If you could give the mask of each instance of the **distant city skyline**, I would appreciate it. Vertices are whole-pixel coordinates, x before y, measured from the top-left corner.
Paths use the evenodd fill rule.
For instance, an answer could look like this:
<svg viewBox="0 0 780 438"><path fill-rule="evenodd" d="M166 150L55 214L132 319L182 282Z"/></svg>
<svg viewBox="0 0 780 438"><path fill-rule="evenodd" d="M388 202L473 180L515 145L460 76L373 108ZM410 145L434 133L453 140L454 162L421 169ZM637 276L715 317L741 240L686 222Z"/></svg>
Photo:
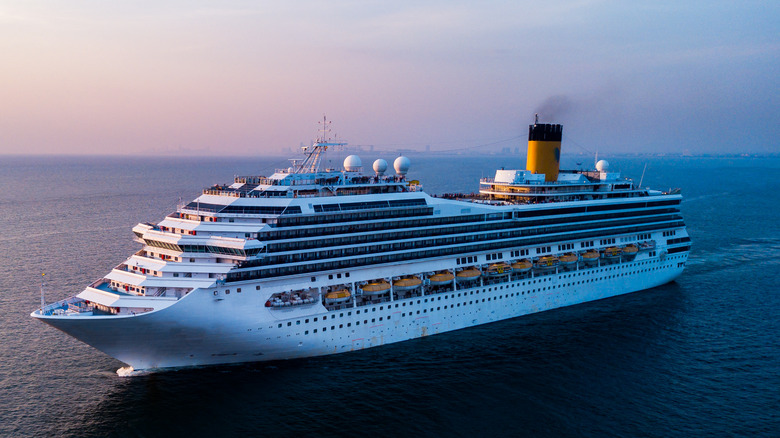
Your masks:
<svg viewBox="0 0 780 438"><path fill-rule="evenodd" d="M179 1L112 3L10 0L0 4L0 44L4 58L0 78L0 154L216 155L280 155L314 139L324 113L332 122L332 133L353 145L373 146L377 151L477 152L523 154L528 125L539 112L541 123L563 123L566 153L667 153L708 154L777 153L780 134L780 100L777 77L780 70L780 2L615 2L594 0L535 2L398 1L394 2L269 2L227 1L214 4Z"/></svg>

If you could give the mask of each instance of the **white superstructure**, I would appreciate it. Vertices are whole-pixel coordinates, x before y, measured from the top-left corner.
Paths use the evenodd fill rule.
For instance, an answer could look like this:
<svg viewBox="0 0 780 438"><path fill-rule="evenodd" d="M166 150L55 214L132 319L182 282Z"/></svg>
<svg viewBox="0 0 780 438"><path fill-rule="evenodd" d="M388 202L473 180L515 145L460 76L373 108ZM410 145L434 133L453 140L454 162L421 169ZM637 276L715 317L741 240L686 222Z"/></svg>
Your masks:
<svg viewBox="0 0 780 438"><path fill-rule="evenodd" d="M237 177L231 185L208 187L199 197L156 224L140 224L132 228L143 248L76 296L48 305L31 315L136 368L141 369L284 359L346 352L406 340L645 289L672 281L683 271L691 245L679 209L681 195L643 189L602 165L595 171L557 171L538 172L547 166L539 160L528 170L501 170L480 182L480 197L432 197L404 179L411 162L402 156L393 163L397 175L385 175L387 162L378 159L366 175L359 156L347 157L344 170L320 169L321 154L335 144L322 138L304 150L306 159L268 177L256 176ZM533 147L557 147L553 159L558 162L561 125L530 126L529 161ZM546 152L539 148L532 153L542 161Z"/></svg>

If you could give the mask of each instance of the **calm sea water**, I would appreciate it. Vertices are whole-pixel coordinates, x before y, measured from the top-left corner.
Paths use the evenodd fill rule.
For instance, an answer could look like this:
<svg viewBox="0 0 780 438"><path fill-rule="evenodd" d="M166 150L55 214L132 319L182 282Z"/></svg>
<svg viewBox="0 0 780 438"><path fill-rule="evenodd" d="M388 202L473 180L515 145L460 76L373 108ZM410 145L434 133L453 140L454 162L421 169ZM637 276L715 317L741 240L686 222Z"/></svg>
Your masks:
<svg viewBox="0 0 780 438"><path fill-rule="evenodd" d="M638 179L648 163L644 184L658 188L681 187L685 196L683 211L694 245L687 271L675 282L652 290L360 352L306 360L189 369L121 377L116 372L123 364L27 316L39 305L40 274L46 272L47 302L75 294L137 250L130 229L137 222L156 221L175 209L178 199L191 200L207 185L231 181L234 174L268 174L270 168L287 166L283 160L231 159L0 157L0 433L4 436L318 436L675 436L780 436L780 189L780 159L735 158L611 159L612 167ZM478 177L491 176L497 167L523 168L523 159L449 157L413 159L410 177L420 179L429 193L476 190Z"/></svg>

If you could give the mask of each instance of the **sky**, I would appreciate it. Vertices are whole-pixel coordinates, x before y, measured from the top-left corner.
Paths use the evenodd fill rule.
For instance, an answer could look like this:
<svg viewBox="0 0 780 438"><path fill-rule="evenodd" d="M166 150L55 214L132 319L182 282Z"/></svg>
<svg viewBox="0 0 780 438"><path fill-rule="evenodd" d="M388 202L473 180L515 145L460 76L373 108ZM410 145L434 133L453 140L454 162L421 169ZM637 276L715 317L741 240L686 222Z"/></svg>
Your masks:
<svg viewBox="0 0 780 438"><path fill-rule="evenodd" d="M780 1L663 0L647 1L548 0L544 1L370 1L103 1L0 0L0 154L228 155L233 156L275 155L313 140L324 114L332 122L332 134L351 144L388 150L407 149L488 153L504 147L524 149L529 124L537 112L541 122L564 124L564 150L622 153L780 153Z"/></svg>

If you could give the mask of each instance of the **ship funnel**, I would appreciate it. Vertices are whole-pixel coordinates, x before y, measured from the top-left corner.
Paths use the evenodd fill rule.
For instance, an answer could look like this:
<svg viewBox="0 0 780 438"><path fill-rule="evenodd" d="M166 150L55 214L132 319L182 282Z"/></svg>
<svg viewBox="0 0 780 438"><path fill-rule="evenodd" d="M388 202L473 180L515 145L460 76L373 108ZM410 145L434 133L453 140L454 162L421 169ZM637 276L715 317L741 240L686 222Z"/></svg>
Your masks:
<svg viewBox="0 0 780 438"><path fill-rule="evenodd" d="M526 169L532 173L545 175L545 181L550 182L557 181L559 172L561 142L562 138L562 125L558 124L538 124L538 116L534 124L529 126L529 131Z"/></svg>

